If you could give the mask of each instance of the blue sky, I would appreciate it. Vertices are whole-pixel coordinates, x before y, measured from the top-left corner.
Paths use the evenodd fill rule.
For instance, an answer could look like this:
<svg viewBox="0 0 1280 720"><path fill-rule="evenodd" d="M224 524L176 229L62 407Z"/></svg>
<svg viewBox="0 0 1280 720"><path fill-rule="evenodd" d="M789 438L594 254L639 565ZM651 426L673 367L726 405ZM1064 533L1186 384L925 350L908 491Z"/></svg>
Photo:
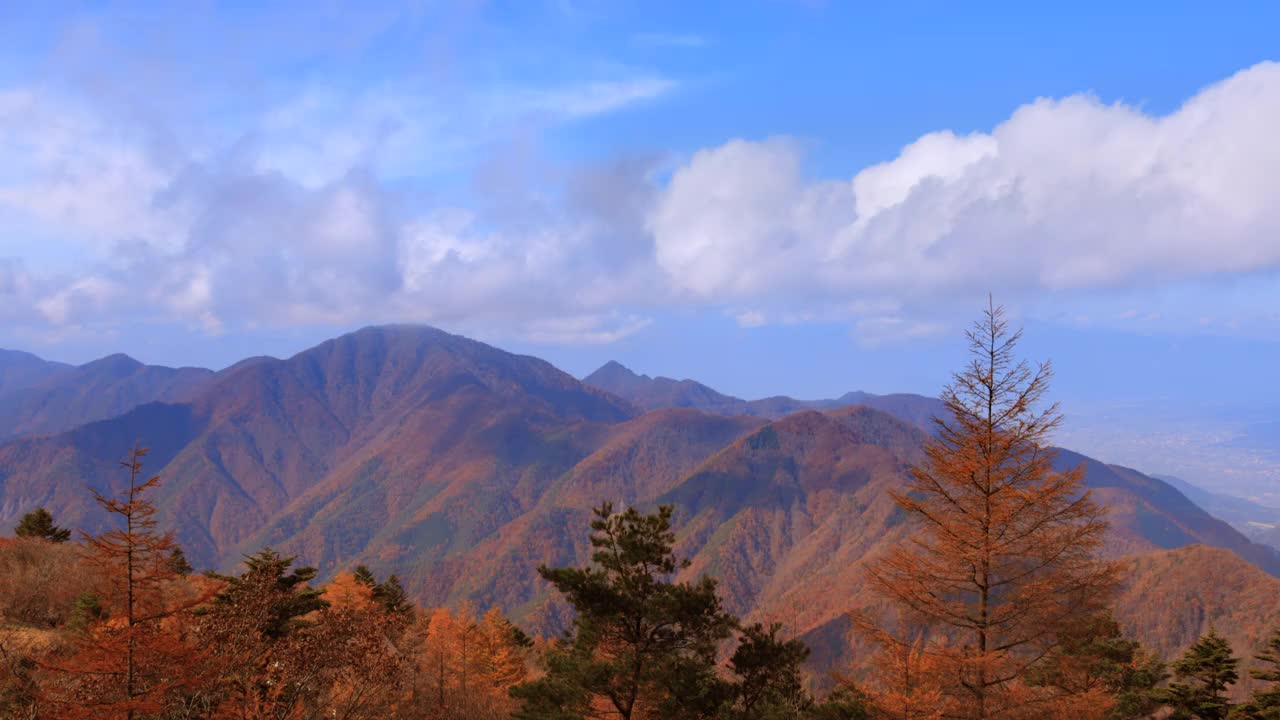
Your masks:
<svg viewBox="0 0 1280 720"><path fill-rule="evenodd" d="M1279 8L1270 3L1071 4L1052 9L1011 3L671 2L475 2L206 4L176 6L101 2L0 10L0 344L75 362L122 350L148 362L221 367L249 354L285 355L362 324L421 321L546 358L579 375L613 357L645 373L696 377L736 395L828 396L851 390L935 392L961 357L960 332L992 291L1027 328L1027 353L1056 360L1059 395L1076 419L1067 436L1148 469L1206 475L1225 463L1260 468L1245 485L1275 481L1274 464L1193 438L1237 436L1280 403L1272 373L1280 357L1280 139ZM1160 425L1168 442L1140 453Z"/></svg>

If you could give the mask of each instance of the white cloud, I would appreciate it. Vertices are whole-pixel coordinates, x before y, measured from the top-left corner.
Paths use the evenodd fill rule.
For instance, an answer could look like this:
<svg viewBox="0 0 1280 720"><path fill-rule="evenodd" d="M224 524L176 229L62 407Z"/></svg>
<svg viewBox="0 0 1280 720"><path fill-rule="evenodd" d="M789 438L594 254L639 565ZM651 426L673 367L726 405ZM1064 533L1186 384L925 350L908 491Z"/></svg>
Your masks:
<svg viewBox="0 0 1280 720"><path fill-rule="evenodd" d="M74 281L70 285L40 299L35 305L46 320L55 325L65 325L74 322L77 318L96 315L99 310L106 307L114 300L124 295L126 291L121 284L105 278L94 276L89 276Z"/></svg>
<svg viewBox="0 0 1280 720"><path fill-rule="evenodd" d="M632 104L652 100L668 93L676 87L676 82L662 77L640 77L626 80L594 82L565 87L505 89L495 93L490 102L493 114L513 116L530 113L557 118L581 118L613 112Z"/></svg>
<svg viewBox="0 0 1280 720"><path fill-rule="evenodd" d="M814 303L888 299L919 308L958 294L1048 292L1163 284L1212 275L1276 270L1280 265L1280 204L1275 201L1276 178L1280 176L1280 63L1262 63L1202 91L1176 111L1160 118L1122 104L1107 105L1090 96L1038 100L1022 107L990 132L960 137L945 131L922 136L889 161L865 169L844 182L806 180L798 170L802 158L797 145L783 141L735 141L696 153L675 174L650 216L658 262L674 283L705 299L764 301L808 296Z"/></svg>
<svg viewBox="0 0 1280 720"><path fill-rule="evenodd" d="M168 173L154 162L127 129L106 125L76 103L52 95L25 90L0 92L0 161L7 169L0 177L0 207L28 215L45 225L78 235L100 251L122 238L163 246L172 241L175 230L185 221L179 208L158 208L153 202L169 180Z"/></svg>
<svg viewBox="0 0 1280 720"><path fill-rule="evenodd" d="M29 229L49 238L48 252L73 271L36 277L0 243L0 290L7 318L32 327L87 328L124 320L179 321L211 333L261 325L410 321L506 328L512 334L569 342L603 342L633 332L645 324L640 315L612 313L611 306L637 286L655 288L653 266L629 267L636 252L619 248L634 242L614 221L644 214L650 163L605 164L585 170L554 170L559 197L579 210L575 216L520 207L512 217L500 218L458 205L429 200L403 181L455 165L471 170L477 154L531 115L544 127L616 110L666 93L674 84L654 76L611 81L590 81L471 92L444 113L445 100L429 93L376 90L354 95L334 90L309 90L231 126L184 128L183 136L159 153L150 135L135 131L119 116L41 86L0 92L0 221L11 235ZM480 187L495 204L530 188ZM24 240L18 252L28 253L35 243Z"/></svg>
<svg viewBox="0 0 1280 720"><path fill-rule="evenodd" d="M1280 205L1273 196L1280 171L1280 65L1265 62L1204 90L1166 117L1085 96L1030 102L987 133L933 132L905 146L896 157L841 179L810 179L800 144L790 139L734 140L695 152L663 181L654 174L663 157L614 158L580 169L529 160L495 139L527 117L555 125L624 108L668 93L675 85L660 77L639 76L473 93L455 113L442 112L435 96L393 85L358 94L315 89L269 105L244 123L177 132L164 151L117 116L41 87L0 91L0 218L18 217L84 258L80 272L57 276L0 253L0 291L6 317L45 327L100 326L123 319L178 320L212 333L265 325L414 321L505 330L544 342L608 342L644 328L649 313L677 304L713 308L747 327L772 322L847 321L864 341L874 343L936 334L961 299L986 294L1034 296L1152 287L1280 269ZM405 186L405 178L474 165L481 148L495 157L493 174L476 173L475 201L444 200ZM1128 323L1176 323L1177 299L1122 319L1136 298L1126 296L1120 309L1091 306L1089 316ZM1250 301L1240 296L1229 306L1237 319Z"/></svg>
<svg viewBox="0 0 1280 720"><path fill-rule="evenodd" d="M612 343L640 331L651 323L650 319L634 315L621 315L613 313L601 315L589 315L541 319L533 321L526 329L525 337L529 340L537 343L591 345Z"/></svg>
<svg viewBox="0 0 1280 720"><path fill-rule="evenodd" d="M866 222L879 213L902 203L924 179L945 183L953 182L963 177L966 171L976 163L994 156L998 148L995 139L988 135L980 134L959 138L949 131L941 131L924 136L905 148L895 160L863 169L853 180L854 201L860 222Z"/></svg>
<svg viewBox="0 0 1280 720"><path fill-rule="evenodd" d="M850 188L840 183L805 183L800 174L798 149L783 139L759 143L735 140L721 147L696 153L688 164L677 170L647 221L656 243L656 261L677 285L701 297L751 297L777 289L793 289L819 260L817 238L828 238L854 220Z"/></svg>

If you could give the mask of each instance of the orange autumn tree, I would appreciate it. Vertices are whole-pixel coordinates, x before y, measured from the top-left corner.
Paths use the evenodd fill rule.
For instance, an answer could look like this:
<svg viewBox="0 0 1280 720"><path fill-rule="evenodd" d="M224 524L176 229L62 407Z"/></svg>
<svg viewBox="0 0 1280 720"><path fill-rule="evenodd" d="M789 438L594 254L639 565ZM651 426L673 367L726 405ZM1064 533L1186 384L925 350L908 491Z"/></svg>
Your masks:
<svg viewBox="0 0 1280 720"><path fill-rule="evenodd" d="M1010 331L1002 308L991 305L967 335L972 360L943 391L944 417L936 419L936 435L926 446L925 460L914 468L908 489L893 496L900 507L918 523L912 537L867 567L874 588L906 614L948 641L929 648L942 679L946 717L980 720L1007 717L1042 700L1019 681L1048 655L1064 632L1080 620L1101 611L1114 584L1115 568L1097 557L1107 526L1100 508L1083 485L1083 467L1055 472L1049 438L1062 420L1056 404L1041 408L1052 373L1048 362L1032 367L1014 355L1021 331Z"/></svg>
<svg viewBox="0 0 1280 720"><path fill-rule="evenodd" d="M326 589L325 596L330 605L315 613L315 623L308 631L315 641L304 646L307 662L317 666L316 674L319 679L316 701L298 709L311 711L310 715L298 713L298 717L315 717L321 715L349 720L380 720L391 717L398 705L409 663L396 644L407 628L409 617L379 601L373 588L350 573L340 573Z"/></svg>
<svg viewBox="0 0 1280 720"><path fill-rule="evenodd" d="M479 623L475 655L479 678L485 691L493 696L508 699L508 689L527 679L529 648L532 642L495 606L486 612Z"/></svg>
<svg viewBox="0 0 1280 720"><path fill-rule="evenodd" d="M947 679L941 670L937 647L929 648L925 631L908 627L903 616L897 619L898 631L891 632L879 626L863 613L852 613L850 617L859 636L870 641L877 648L871 656L865 681L861 683L842 677L838 678L838 685L866 699L870 716L876 720L942 720L945 693L941 685Z"/></svg>
<svg viewBox="0 0 1280 720"><path fill-rule="evenodd" d="M508 690L527 678L531 643L498 609L491 609L478 622L467 606L454 611L439 607L425 617L416 632L417 645L414 649L416 669L411 702L414 712L411 716L438 720L466 719L471 720L508 718L514 706Z"/></svg>
<svg viewBox="0 0 1280 720"><path fill-rule="evenodd" d="M171 533L157 530L156 509L147 495L159 485L158 475L142 481L142 462L148 449L136 446L121 464L128 474L128 487L116 497L94 490L96 503L119 521L121 526L98 535L85 535L87 558L104 581L97 596L107 617L86 628L70 658L51 669L51 687L46 698L57 718L150 718L161 714L169 697L199 682L199 654L194 643L188 639L183 616L207 597L192 597L186 588L178 588L179 577L170 559L177 546Z"/></svg>

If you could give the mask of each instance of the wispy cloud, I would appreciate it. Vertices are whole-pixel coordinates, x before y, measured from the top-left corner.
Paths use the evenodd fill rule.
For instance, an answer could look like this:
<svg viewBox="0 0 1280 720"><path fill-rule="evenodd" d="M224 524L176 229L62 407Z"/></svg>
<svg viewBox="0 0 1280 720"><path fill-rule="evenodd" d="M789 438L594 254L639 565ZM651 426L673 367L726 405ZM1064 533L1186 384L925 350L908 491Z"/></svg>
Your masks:
<svg viewBox="0 0 1280 720"><path fill-rule="evenodd" d="M32 257L0 257L0 318L45 332L80 326L94 333L120 320L180 322L209 334L249 327L413 321L502 329L544 342L607 343L645 328L648 316L679 305L734 317L741 326L840 319L869 344L929 336L945 326L959 299L996 293L1046 297L1166 286L1223 277L1272 277L1280 268L1280 210L1271 191L1280 169L1280 64L1263 63L1205 89L1165 116L1083 95L1026 103L989 131L960 135L943 129L914 139L890 161L827 179L808 175L803 143L788 139L728 139L682 156L665 156L660 136L643 157L608 156L572 162L540 157L540 141L661 100L681 90L681 78L613 62L574 64L554 74L463 67L450 82L437 81L438 59L429 67L357 74L297 71L240 83L240 74L168 96L172 78L145 78L120 97L120 81L81 83L82 71L0 91L0 230L45 239L50 253L76 261L55 265ZM1132 300L1117 308L1087 307L1088 316L1131 325L1176 322L1172 302L1120 319ZM696 47L702 37L651 32L633 37L637 44ZM292 69L334 36L329 32L291 50ZM142 101L151 90L172 100L178 111ZM1237 326L1251 298L1225 308ZM360 33L375 40L399 20Z"/></svg>
<svg viewBox="0 0 1280 720"><path fill-rule="evenodd" d="M508 88L492 94L489 105L505 113L516 114L527 112L545 116L575 119L614 112L635 104L655 99L672 91L677 85L675 81L660 77L640 77L626 80L594 82L559 87L537 88Z"/></svg>

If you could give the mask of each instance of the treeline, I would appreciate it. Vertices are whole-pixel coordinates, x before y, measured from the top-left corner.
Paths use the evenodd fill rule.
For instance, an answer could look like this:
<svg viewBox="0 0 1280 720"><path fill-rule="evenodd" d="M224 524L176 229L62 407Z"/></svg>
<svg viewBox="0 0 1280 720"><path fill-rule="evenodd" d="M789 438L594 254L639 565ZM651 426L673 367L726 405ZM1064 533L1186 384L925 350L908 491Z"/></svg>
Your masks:
<svg viewBox="0 0 1280 720"><path fill-rule="evenodd" d="M149 496L160 480L140 477L144 449L135 449L125 464L131 483L120 496L96 496L99 506L118 520L117 528L75 544L42 508L27 514L0 548L0 718L278 718L441 718L508 718L517 707L508 690L527 679L540 647L495 610L478 617L466 608L423 610L409 601L396 575L379 580L363 566L341 573L325 586L314 585L316 571L268 548L246 559L239 575L195 574L170 534L158 530Z"/></svg>
<svg viewBox="0 0 1280 720"><path fill-rule="evenodd" d="M1001 309L992 306L969 334L972 361L941 394L947 409L908 487L895 497L911 532L896 548L866 565L866 579L884 604L852 612L864 662L839 674L819 698L804 668L810 650L776 624L749 624L724 610L714 578L684 578L688 564L674 554L673 509L597 508L590 527L591 561L582 567L539 568L539 572L574 611L572 626L558 639L530 638L499 612L417 608L394 575L381 579L359 565L320 586L315 572L268 548L246 559L238 575L195 574L170 534L157 527L151 496L160 480L142 475L143 449L135 449L123 465L130 482L121 494L95 496L113 529L75 543L44 509L27 514L0 548L0 716L7 718L201 719L678 720L1108 720L1280 720L1280 628L1245 669L1226 641L1212 631L1167 665L1123 635L1108 611L1119 569L1099 554L1107 523L1083 483L1083 470L1056 470L1047 438L1061 421L1056 406L1041 407L1052 372L1048 365L1030 366L1013 355L1020 333L1008 331ZM1231 691L1244 677L1253 680L1251 698L1233 701Z"/></svg>

